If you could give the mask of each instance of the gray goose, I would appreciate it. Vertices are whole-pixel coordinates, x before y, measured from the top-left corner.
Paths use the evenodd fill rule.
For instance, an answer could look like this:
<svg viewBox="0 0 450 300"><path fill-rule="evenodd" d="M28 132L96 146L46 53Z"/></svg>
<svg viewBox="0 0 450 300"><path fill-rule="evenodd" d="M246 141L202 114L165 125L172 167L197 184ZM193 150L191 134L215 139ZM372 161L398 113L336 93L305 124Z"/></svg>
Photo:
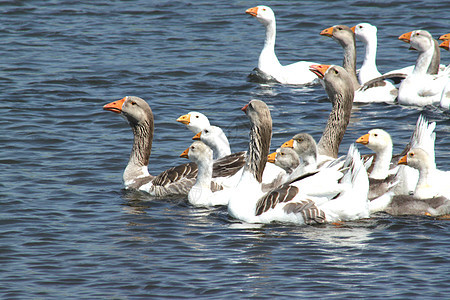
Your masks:
<svg viewBox="0 0 450 300"><path fill-rule="evenodd" d="M120 100L112 102L103 106L103 109L109 111L120 114L125 117L133 131L134 139L129 161L123 175L124 184L126 189L134 189L141 190L158 197L176 195L187 195L189 191L195 182L197 174L197 165L193 162L173 167L156 176L151 175L148 170L149 161L152 145L154 126L154 122L152 110L146 101L136 96L127 96ZM244 162L242 158L238 155L231 155L223 159L219 160L214 163L213 174L213 178L220 178L232 176L241 169Z"/></svg>

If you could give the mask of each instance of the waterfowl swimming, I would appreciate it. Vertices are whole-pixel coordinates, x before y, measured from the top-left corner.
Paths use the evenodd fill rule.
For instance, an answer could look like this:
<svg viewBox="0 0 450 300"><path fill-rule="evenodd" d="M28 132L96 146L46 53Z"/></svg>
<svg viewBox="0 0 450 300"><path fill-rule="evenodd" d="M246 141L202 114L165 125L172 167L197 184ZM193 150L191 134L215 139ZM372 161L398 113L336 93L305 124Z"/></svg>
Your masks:
<svg viewBox="0 0 450 300"><path fill-rule="evenodd" d="M427 74L427 69L430 64L434 50L435 42L431 35L426 30L417 30L403 34L398 38L401 40L408 41L413 49L417 50L419 53L413 72L404 79L400 85L399 89L398 100L399 104L422 106L435 104L439 104L444 89L449 79L449 74L442 73L444 74L433 75Z"/></svg>
<svg viewBox="0 0 450 300"><path fill-rule="evenodd" d="M359 84L356 74L356 47L355 34L349 26L341 25L335 25L321 31L321 35L330 37L337 41L343 48L344 52L343 68L348 72L353 86L355 95L353 102L394 102L397 95L396 90L392 88L392 84L386 82L383 76L375 78L363 83L363 85ZM399 74L403 78L405 74Z"/></svg>
<svg viewBox="0 0 450 300"><path fill-rule="evenodd" d="M132 96L126 96L123 99L104 105L103 109L120 114L125 117L133 131L134 137L133 145L129 161L123 175L124 184L126 189L135 189L144 191L154 196L187 195L189 191L195 182L197 174L197 166L194 162L173 167L161 173L157 176L151 175L148 170L153 138L154 126L154 122L152 110L146 101L138 97ZM213 175L213 180L220 179L224 180L235 174L242 168L243 163L243 159L240 155L232 156L225 159L221 159L214 162Z"/></svg>
<svg viewBox="0 0 450 300"><path fill-rule="evenodd" d="M258 59L258 72L262 72L267 77L272 78L283 84L296 84L301 85L318 83L317 78L309 72L309 66L316 63L308 61L301 61L287 65L281 65L275 53L276 24L275 15L273 11L270 7L261 5L247 9L246 13L256 18L259 22L265 26L266 35L263 48Z"/></svg>

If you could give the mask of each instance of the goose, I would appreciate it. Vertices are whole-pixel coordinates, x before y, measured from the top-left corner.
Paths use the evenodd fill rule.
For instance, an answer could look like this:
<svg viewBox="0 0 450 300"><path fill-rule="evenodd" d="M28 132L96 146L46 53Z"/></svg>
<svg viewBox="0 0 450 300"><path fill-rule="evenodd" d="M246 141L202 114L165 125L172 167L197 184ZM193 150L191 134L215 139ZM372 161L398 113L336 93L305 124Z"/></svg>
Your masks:
<svg viewBox="0 0 450 300"><path fill-rule="evenodd" d="M197 133L192 139L196 140L200 140L207 145L212 149L214 155L214 159L222 158L226 156L231 155L231 151L229 143L227 138L223 131L220 127L216 126L207 126Z"/></svg>
<svg viewBox="0 0 450 300"><path fill-rule="evenodd" d="M209 119L203 114L199 112L193 111L192 111L187 114L180 116L176 121L181 123L185 125L189 130L195 134L202 130L210 125Z"/></svg>
<svg viewBox="0 0 450 300"><path fill-rule="evenodd" d="M355 34L349 26L341 25L336 25L322 30L320 34L324 36L330 37L337 41L344 49L344 53L343 68L349 73L353 87L355 91L354 102L394 102L397 96L396 90L392 89L392 85L383 80L385 76L374 78L366 82L361 87L356 75L356 47ZM405 74L392 74L387 77L405 77Z"/></svg>
<svg viewBox="0 0 450 300"><path fill-rule="evenodd" d="M378 211L384 211L392 215L424 215L437 216L448 215L450 212L450 189L448 185L450 178L450 172L445 172L437 169L431 157L427 152L420 148L411 148L408 153L399 160L397 164L408 165L419 170L419 179L413 195L391 195L391 197L386 197L378 203Z"/></svg>
<svg viewBox="0 0 450 300"><path fill-rule="evenodd" d="M431 35L426 30L417 30L400 35L399 40L409 41L412 48L417 50L419 53L413 72L404 79L399 87L398 102L404 105L409 105L422 106L435 104L439 104L444 88L449 79L449 74L431 75L426 73L427 69L430 64L435 43Z"/></svg>
<svg viewBox="0 0 450 300"><path fill-rule="evenodd" d="M273 163L283 169L286 173L288 175L292 174L295 169L299 166L301 162L299 157L298 155L292 148L280 147L274 152L268 155L268 162Z"/></svg>
<svg viewBox="0 0 450 300"><path fill-rule="evenodd" d="M426 59L430 61L427 69L426 70L426 74L435 75L439 74L441 71L445 70L446 66L440 63L440 59L439 42L431 36L429 32L425 30L416 30L416 31L427 35L431 41L430 46L433 49L424 54L427 58ZM409 75L414 71L415 65L408 67L407 75ZM410 39L404 39L398 38L404 42L410 43ZM418 50L411 46L408 50Z"/></svg>
<svg viewBox="0 0 450 300"><path fill-rule="evenodd" d="M414 197L421 199L433 198L434 197L443 196L449 199L450 197L450 187L448 183L450 182L450 172L437 169L433 158L424 150L420 148L413 148L397 162L400 164L405 164L419 171L419 178L414 193Z"/></svg>
<svg viewBox="0 0 450 300"><path fill-rule="evenodd" d="M228 201L226 194L223 194L224 187L220 185L215 184L212 181L213 165L213 150L201 141L194 141L189 148L183 151L180 157L189 159L198 165L198 174L195 183L190 190L188 194L188 202L195 206L202 206L204 207L220 205L227 205Z"/></svg>
<svg viewBox="0 0 450 300"><path fill-rule="evenodd" d="M381 129L372 129L366 134L358 138L355 142L362 144L375 152L374 160L368 171L370 187L369 192L369 200L372 200L390 191L393 186L396 186L393 190L394 194L410 194L414 189L418 179L418 172L410 167L404 166L398 166L397 162L400 156L402 156L412 147L422 147L434 157L435 123L429 123L427 119L422 115L420 115L416 124L415 129L411 137L409 142L401 154L393 155L393 145L391 137L387 132Z"/></svg>
<svg viewBox="0 0 450 300"><path fill-rule="evenodd" d="M339 146L342 140L349 122L353 103L354 91L351 81L351 77L345 69L339 66L333 65L310 65L310 70L324 81L325 90L332 104L332 109L330 113L325 127L321 137L317 145L318 159L319 164L325 161L337 159L338 155Z"/></svg>
<svg viewBox="0 0 450 300"><path fill-rule="evenodd" d="M150 175L148 169L150 155L152 146L154 127L154 122L152 110L146 101L141 98L134 96L126 96L120 100L109 103L103 106L103 109L109 111L120 114L127 120L134 134L134 140L129 161L123 173L123 180L126 189L135 189L147 192L153 196L162 197L174 195L187 195L189 191L195 182L197 174L197 165L194 163L183 164L169 169L161 173L157 176ZM227 178L234 175L241 169L244 162L241 156L236 155L225 160L223 159L219 160L214 163L213 174L213 178Z"/></svg>
<svg viewBox="0 0 450 300"><path fill-rule="evenodd" d="M311 172L317 169L318 152L317 145L314 139L310 134L304 133L299 133L295 135L294 134L293 138L282 144L281 148L293 149L294 153L298 156L301 162L301 167L302 173L306 173ZM300 176L301 174L296 173Z"/></svg>
<svg viewBox="0 0 450 300"><path fill-rule="evenodd" d="M228 212L231 217L250 223L269 223L274 221L289 222L299 224L309 224L351 219L368 216L368 208L367 199L368 183L367 174L361 161L357 150L354 146L349 152L347 166L349 171L344 175L336 169L327 168L320 172L306 175L300 180L279 186L267 193L263 192L261 182L269 151L272 127L272 121L269 108L262 100L251 100L243 109L251 122L249 149L246 156L246 163L240 181L230 194L228 206ZM331 193L335 196L340 193L338 197L332 201L314 198L325 195L325 193ZM337 187L338 181L342 177L342 186ZM331 185L335 190L331 191ZM323 187L318 189L317 185Z"/></svg>
<svg viewBox="0 0 450 300"><path fill-rule="evenodd" d="M377 45L377 27L368 23L359 23L350 29L355 33L355 37L364 44L365 48L365 54L363 62L361 67L359 70L358 77L360 84L364 84L366 82L382 75L378 70L376 63ZM396 90L395 86L392 83L388 82L386 84L391 86L391 90Z"/></svg>
<svg viewBox="0 0 450 300"><path fill-rule="evenodd" d="M256 6L246 10L246 13L256 18L259 22L265 26L266 38L265 36L264 46L259 57L257 71L264 74L267 77L275 79L278 82L282 84L302 85L313 84L317 84L318 82L317 78L308 71L309 66L316 63L305 61L301 61L287 65L281 65L275 53L276 24L275 15L272 9L267 6Z"/></svg>

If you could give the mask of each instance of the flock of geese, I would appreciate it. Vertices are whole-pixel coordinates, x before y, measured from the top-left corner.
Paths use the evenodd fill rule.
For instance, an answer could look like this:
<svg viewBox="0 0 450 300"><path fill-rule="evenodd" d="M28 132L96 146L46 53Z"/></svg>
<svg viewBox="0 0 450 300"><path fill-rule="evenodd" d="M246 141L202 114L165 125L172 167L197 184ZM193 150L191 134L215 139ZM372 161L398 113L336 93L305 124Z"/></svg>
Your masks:
<svg viewBox="0 0 450 300"><path fill-rule="evenodd" d="M246 11L266 27L266 39L258 63L258 72L265 78L284 84L308 84L321 82L332 104L332 109L320 140L316 142L308 133L298 133L274 152L269 154L272 134L272 120L269 108L262 100L252 100L242 108L251 123L248 151L232 153L226 136L220 127L212 126L206 116L199 112L191 112L178 118L194 135L194 143L179 156L188 158L191 162L171 168L156 176L150 174L148 168L154 129L153 113L147 101L135 96L127 96L120 100L104 105L103 109L123 115L132 128L134 140L129 161L123 175L125 188L141 190L158 197L184 195L192 205L205 207L219 205L227 206L229 215L244 222L253 223L287 222L297 224L316 224L347 221L370 217L373 213L381 211L394 215L417 215L444 216L450 214L450 173L435 168L435 124L420 116L409 142L401 154L393 154L393 142L388 132L375 128L354 141L373 150L375 154L362 156L353 143L344 157L338 157L339 147L349 122L353 102L379 101L418 105L438 104L447 109L450 102L448 93L449 67L440 66L438 42L426 31L418 30L401 35L399 39L407 42L420 53L414 66L381 75L376 68L376 27L364 22L351 28L340 24L323 30L320 34L331 37L340 43L344 49L343 66L318 64L313 62L300 62L285 66L280 64L274 52L276 30L274 13L268 6L257 6ZM357 76L356 63L355 36L365 44L366 52L363 65ZM448 50L450 34L440 37L445 41L439 46ZM388 79L402 79L398 89Z"/></svg>

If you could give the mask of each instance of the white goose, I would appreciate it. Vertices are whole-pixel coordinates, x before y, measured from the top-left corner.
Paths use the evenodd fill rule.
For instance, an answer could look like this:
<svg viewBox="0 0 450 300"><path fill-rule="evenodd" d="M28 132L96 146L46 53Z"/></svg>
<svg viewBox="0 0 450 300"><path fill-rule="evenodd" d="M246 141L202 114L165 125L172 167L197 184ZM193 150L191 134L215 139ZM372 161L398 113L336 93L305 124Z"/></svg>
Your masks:
<svg viewBox="0 0 450 300"><path fill-rule="evenodd" d="M355 93L353 102L394 102L397 95L396 89L392 89L392 84L385 81L383 77L374 78L366 82L361 87L356 75L356 51L355 34L349 26L341 25L336 25L322 30L320 34L326 36L331 37L339 43L343 47L344 53L343 68L349 73ZM401 74L402 79L405 75Z"/></svg>
<svg viewBox="0 0 450 300"><path fill-rule="evenodd" d="M189 130L195 134L202 130L210 125L209 119L203 114L199 112L193 111L192 111L187 114L180 116L176 121L181 123L185 125Z"/></svg>
<svg viewBox="0 0 450 300"><path fill-rule="evenodd" d="M422 106L435 104L439 104L444 89L449 79L449 74L444 72L443 74L431 75L426 73L431 61L435 43L431 35L426 30L416 30L404 34L399 37L400 40L410 41L409 42L412 48L417 50L419 53L413 72L405 78L399 86L398 103L405 105L411 105Z"/></svg>
<svg viewBox="0 0 450 300"><path fill-rule="evenodd" d="M443 196L450 200L450 185L448 184L450 181L450 172L437 169L434 161L434 157L432 157L424 150L420 148L412 148L408 153L399 160L398 164L405 164L419 171L419 178L414 193L415 198L426 199L441 196Z"/></svg>
<svg viewBox="0 0 450 300"><path fill-rule="evenodd" d="M374 160L368 171L370 184L369 195L369 199L372 200L391 190L392 185L396 185L393 190L394 194L400 194L407 195L413 191L418 179L418 172L410 167L397 165L399 157L404 155L411 147L420 147L424 149L434 157L435 123L429 123L426 118L421 115L418 119L415 129L408 144L400 155L393 155L393 145L391 137L387 132L381 129L372 129L366 134L358 138L356 142L364 145L375 152Z"/></svg>
<svg viewBox="0 0 450 300"><path fill-rule="evenodd" d="M287 65L281 65L275 53L276 23L274 12L269 6L257 6L252 8L247 9L246 13L254 17L265 26L266 35L263 48L258 59L258 70L267 75L273 78L280 83L285 84L294 84L298 85L313 84L317 84L318 80L314 75L310 73L308 69L310 65L315 63L307 61L301 61Z"/></svg>
<svg viewBox="0 0 450 300"><path fill-rule="evenodd" d="M406 164L419 170L419 180L413 195L399 195L388 198L385 197L385 201L380 201L379 206L379 210L384 211L392 215L421 215L440 216L450 214L450 189L448 185L450 178L450 172L444 172L436 169L434 162L430 159L431 157L427 152L420 148L413 148L403 157L399 160L398 164Z"/></svg>
<svg viewBox="0 0 450 300"><path fill-rule="evenodd" d="M134 141L129 161L123 175L124 184L126 189L135 189L144 191L154 196L187 195L189 191L195 182L197 174L197 164L191 163L177 166L169 169L156 176L150 175L148 169L150 155L152 146L154 127L154 122L152 110L146 101L138 97L132 96L127 96L122 99L105 105L102 109L120 114L125 117L132 129L134 136ZM242 168L243 162L243 157L236 156L225 159L218 160L214 163L213 174L213 178L227 178L235 174Z"/></svg>
<svg viewBox="0 0 450 300"><path fill-rule="evenodd" d="M205 206L228 205L228 200L227 195L223 193L225 187L212 183L213 163L213 151L207 145L200 141L196 141L179 156L190 160L198 165L198 175L195 183L190 190L188 194L188 201L195 206Z"/></svg>
<svg viewBox="0 0 450 300"><path fill-rule="evenodd" d="M213 150L214 159L222 158L231 154L230 146L227 138L223 131L220 127L216 126L207 126L197 133L192 139L196 140L200 140L207 145Z"/></svg>

